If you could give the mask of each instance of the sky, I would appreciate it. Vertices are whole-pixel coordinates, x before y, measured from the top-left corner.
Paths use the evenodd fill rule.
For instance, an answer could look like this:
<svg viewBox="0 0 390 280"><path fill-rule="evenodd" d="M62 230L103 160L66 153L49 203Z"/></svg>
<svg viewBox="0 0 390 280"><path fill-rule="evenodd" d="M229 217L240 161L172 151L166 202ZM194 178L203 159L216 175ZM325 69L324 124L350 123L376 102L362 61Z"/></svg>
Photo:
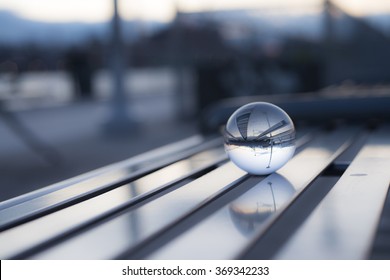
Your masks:
<svg viewBox="0 0 390 280"><path fill-rule="evenodd" d="M178 6L183 11L195 11L225 9L248 8L273 9L295 10L299 9L303 12L309 12L320 6L323 0L214 0L118 0L122 17L128 19L154 20L161 21L168 21L172 19ZM8 10L16 14L29 19L51 22L66 22L70 21L93 22L99 22L108 20L111 16L113 11L113 0L4 0L0 0L0 10ZM381 13L390 13L390 0L333 0L351 14L359 16L363 15Z"/></svg>

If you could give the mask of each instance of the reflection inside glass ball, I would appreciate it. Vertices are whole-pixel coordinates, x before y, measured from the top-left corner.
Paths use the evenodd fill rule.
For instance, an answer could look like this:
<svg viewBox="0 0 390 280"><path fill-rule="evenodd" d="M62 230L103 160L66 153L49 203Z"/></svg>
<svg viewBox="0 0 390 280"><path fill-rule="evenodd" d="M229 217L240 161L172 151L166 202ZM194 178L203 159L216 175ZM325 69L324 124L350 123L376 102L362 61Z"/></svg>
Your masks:
<svg viewBox="0 0 390 280"><path fill-rule="evenodd" d="M264 102L255 102L243 106L234 112L227 122L224 133L225 149L230 159L240 168L249 173L257 175L263 175L272 173L282 167L293 155L295 151L295 130L293 122L287 114L280 108L272 104Z"/></svg>

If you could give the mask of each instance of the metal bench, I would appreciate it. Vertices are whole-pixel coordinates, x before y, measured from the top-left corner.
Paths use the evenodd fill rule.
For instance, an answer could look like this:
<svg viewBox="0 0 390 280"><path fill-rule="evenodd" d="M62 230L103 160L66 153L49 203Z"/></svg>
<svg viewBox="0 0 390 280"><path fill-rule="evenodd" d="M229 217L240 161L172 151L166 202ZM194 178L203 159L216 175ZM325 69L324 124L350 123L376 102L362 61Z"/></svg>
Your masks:
<svg viewBox="0 0 390 280"><path fill-rule="evenodd" d="M333 102L326 100L318 104L312 102L313 119L300 109L303 101L297 98L281 104L297 122L297 150L295 155L283 168L268 176L251 176L231 163L224 152L222 138L218 135L207 136L198 135L185 140L13 199L0 203L0 259L371 259L390 259L390 199L388 193L390 178L390 127L387 121L389 98L378 99L373 106L370 98L351 101L353 107L339 106L340 98ZM216 116L206 115L209 121L204 127L216 129L232 110L243 103L258 99L254 98L218 103ZM351 118L339 121L343 107Z"/></svg>

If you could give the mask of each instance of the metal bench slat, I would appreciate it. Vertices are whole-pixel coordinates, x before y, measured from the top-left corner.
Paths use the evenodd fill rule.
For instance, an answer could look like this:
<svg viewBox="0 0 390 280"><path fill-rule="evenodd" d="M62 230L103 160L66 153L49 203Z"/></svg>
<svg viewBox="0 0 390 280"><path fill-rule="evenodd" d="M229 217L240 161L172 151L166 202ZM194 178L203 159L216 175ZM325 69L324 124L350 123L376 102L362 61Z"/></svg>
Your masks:
<svg viewBox="0 0 390 280"><path fill-rule="evenodd" d="M275 173L268 176L242 195L217 211L155 252L147 257L151 259L227 259L235 258L266 229L268 224L276 219L282 209L287 207L299 194L306 187L347 147L356 130L340 130L324 135L320 135L281 169Z"/></svg>
<svg viewBox="0 0 390 280"><path fill-rule="evenodd" d="M186 159L175 163L147 175L126 185L117 188L95 197L23 224L0 233L0 257L5 258L9 258L31 249L52 239L63 235L79 227L92 222L119 210L134 204L146 198L163 190L176 183L202 171L203 170L216 165L227 159L223 148L217 148L202 152Z"/></svg>
<svg viewBox="0 0 390 280"><path fill-rule="evenodd" d="M180 148L186 148L170 155L155 159L152 163L148 161L137 162L134 164L127 165L123 163L116 167L96 176L75 183L64 188L38 196L26 201L21 200L20 203L4 203L3 208L0 212L0 230L6 229L14 225L54 211L107 191L136 179L140 177L172 163L207 149L222 145L220 139L214 139L207 142L200 144L196 141L190 141L198 144L190 147L186 144ZM151 156L146 155L145 160Z"/></svg>
<svg viewBox="0 0 390 280"><path fill-rule="evenodd" d="M124 213L95 227L31 257L35 259L111 259L164 228L168 226L189 213L195 208L211 200L247 177L247 173L238 168L232 163L229 162L184 186L174 191L164 195L140 207Z"/></svg>
<svg viewBox="0 0 390 280"><path fill-rule="evenodd" d="M368 141L335 186L321 202L302 225L280 251L276 254L275 258L280 259L363 259L367 258L374 236L389 186L390 180L390 128L386 127L370 136Z"/></svg>
<svg viewBox="0 0 390 280"><path fill-rule="evenodd" d="M195 135L188 138L154 149L150 151L110 165L106 166L60 182L25 194L5 201L0 202L0 211L7 208L11 207L48 194L86 180L104 173L109 172L115 169L125 168L128 170L134 170L158 159L164 158L173 153L177 153L201 144L201 143L205 141L204 137L200 135Z"/></svg>

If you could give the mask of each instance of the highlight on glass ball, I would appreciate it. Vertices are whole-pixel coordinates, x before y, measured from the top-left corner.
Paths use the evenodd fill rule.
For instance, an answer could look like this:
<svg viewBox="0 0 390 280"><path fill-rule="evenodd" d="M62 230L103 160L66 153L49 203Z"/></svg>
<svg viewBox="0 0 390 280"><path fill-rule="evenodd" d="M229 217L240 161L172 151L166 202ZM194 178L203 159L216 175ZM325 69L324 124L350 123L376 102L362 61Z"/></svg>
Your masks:
<svg viewBox="0 0 390 280"><path fill-rule="evenodd" d="M254 102L241 107L233 113L227 122L224 132L225 149L231 161L243 170L251 174L258 175L264 175L269 174L279 169L291 159L295 151L295 128L291 119L285 111L273 104L264 102Z"/></svg>

